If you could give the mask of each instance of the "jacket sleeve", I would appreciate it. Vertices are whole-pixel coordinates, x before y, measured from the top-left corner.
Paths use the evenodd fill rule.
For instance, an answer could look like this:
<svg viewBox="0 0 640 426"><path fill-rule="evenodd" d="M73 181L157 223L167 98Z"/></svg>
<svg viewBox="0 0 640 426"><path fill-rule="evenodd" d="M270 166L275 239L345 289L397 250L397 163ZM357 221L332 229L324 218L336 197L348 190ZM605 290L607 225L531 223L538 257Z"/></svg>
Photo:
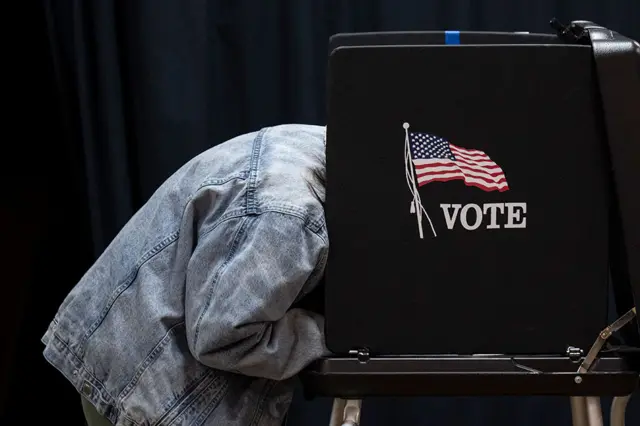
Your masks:
<svg viewBox="0 0 640 426"><path fill-rule="evenodd" d="M310 230L299 216L276 212L267 212L259 215L236 218L218 226L198 241L187 270L186 313L188 339L191 352L201 363L216 369L252 376L278 380L283 380L296 374L312 361L328 353L324 340L324 320L322 316L302 309L291 309L291 305L302 295L316 286L323 272L328 248L326 238Z"/></svg>

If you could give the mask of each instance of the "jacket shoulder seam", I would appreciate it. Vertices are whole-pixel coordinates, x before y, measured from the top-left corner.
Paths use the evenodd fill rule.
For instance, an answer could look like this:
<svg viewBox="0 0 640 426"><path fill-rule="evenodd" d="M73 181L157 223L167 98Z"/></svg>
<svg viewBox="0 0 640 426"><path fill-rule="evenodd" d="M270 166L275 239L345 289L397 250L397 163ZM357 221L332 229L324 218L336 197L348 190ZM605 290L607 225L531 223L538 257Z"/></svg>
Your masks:
<svg viewBox="0 0 640 426"><path fill-rule="evenodd" d="M248 213L256 213L257 209L256 194L257 189L258 171L259 166L263 140L264 136L268 130L267 128L262 128L254 138L249 167L249 172L246 195L245 196L246 208Z"/></svg>

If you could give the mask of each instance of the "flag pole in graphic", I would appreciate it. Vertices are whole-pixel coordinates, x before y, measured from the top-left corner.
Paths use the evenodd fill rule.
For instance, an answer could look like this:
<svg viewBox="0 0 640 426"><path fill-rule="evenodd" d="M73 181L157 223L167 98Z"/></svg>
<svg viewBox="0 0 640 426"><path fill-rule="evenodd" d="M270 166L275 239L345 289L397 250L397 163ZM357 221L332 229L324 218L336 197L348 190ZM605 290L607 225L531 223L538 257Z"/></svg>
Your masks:
<svg viewBox="0 0 640 426"><path fill-rule="evenodd" d="M416 216L420 240L424 238L422 222L423 213L428 220L435 238L437 235L430 218L428 214L422 205L419 193L417 187L417 177L414 173L414 168L411 153L409 135L408 131L410 126L406 121L403 125L405 132L405 174L408 187L413 197L410 206L410 213L415 213Z"/></svg>

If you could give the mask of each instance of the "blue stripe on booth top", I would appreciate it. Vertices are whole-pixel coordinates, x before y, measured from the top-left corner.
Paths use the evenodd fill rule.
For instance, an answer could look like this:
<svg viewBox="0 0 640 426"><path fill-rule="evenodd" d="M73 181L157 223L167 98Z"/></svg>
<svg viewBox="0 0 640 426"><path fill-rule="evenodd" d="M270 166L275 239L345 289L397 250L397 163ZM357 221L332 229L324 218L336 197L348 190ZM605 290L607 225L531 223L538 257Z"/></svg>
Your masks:
<svg viewBox="0 0 640 426"><path fill-rule="evenodd" d="M458 31L445 31L445 44L449 45L451 44L456 45L460 44L460 32Z"/></svg>

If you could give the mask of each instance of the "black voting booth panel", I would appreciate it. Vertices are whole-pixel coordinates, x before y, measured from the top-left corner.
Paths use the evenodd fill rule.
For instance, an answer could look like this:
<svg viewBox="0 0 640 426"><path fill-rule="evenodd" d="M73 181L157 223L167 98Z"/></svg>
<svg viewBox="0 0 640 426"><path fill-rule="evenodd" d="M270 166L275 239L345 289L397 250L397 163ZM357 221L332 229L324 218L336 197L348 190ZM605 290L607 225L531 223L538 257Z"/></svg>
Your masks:
<svg viewBox="0 0 640 426"><path fill-rule="evenodd" d="M509 45L504 34L499 44L485 44L491 37L476 36L476 44L445 45L442 34L440 44L340 46L332 51L329 61L329 115L327 129L327 187L326 214L331 243L326 279L326 320L327 344L334 353L345 354L356 348L367 348L376 355L457 353L562 354L569 345L587 349L607 322L609 210L612 198L604 131L591 48L585 45L520 43L526 36L518 33ZM405 163L406 122L412 160L436 154L455 156L469 179L440 182L457 175L438 171L438 167L422 168ZM435 179L416 188L425 212L411 214L412 185L407 183L406 173L419 180L423 169ZM454 170L443 160L441 169Z"/></svg>
<svg viewBox="0 0 640 426"><path fill-rule="evenodd" d="M329 64L329 117L327 129L327 189L326 212L332 247L326 273L325 305L327 344L336 355L313 363L301 376L307 396L323 395L350 399L389 395L627 395L637 388L640 366L637 352L606 352L583 372L584 355L607 324L608 282L612 275L619 315L631 308L640 297L640 199L635 188L640 181L640 128L637 123L640 100L640 48L637 43L590 23L577 23L561 35L509 33L449 33L437 32L344 34L332 37ZM489 163L498 178L492 182L469 180L469 175L443 176L432 170L437 177L412 191L411 179L420 173L413 159L451 158L453 148L463 158ZM627 330L627 341L639 346L636 320ZM416 200L424 206L420 237ZM470 204L465 220L452 217Z"/></svg>

